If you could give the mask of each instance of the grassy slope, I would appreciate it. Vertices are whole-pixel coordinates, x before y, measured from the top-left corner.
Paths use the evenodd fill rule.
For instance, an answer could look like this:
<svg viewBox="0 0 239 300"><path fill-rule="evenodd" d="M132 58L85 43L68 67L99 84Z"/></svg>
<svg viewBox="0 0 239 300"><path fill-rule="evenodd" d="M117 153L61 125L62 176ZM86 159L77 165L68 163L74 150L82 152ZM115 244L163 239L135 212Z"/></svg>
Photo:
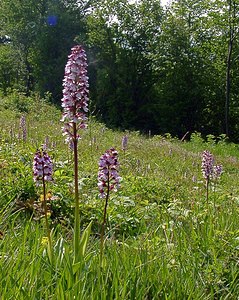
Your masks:
<svg viewBox="0 0 239 300"><path fill-rule="evenodd" d="M64 143L61 133L60 112L40 99L27 99L15 96L15 98L2 101L0 111L0 230L5 234L0 243L0 283L1 299L75 299L115 299L236 299L239 292L239 277L238 266L239 260L238 199L238 146L222 141L216 145L211 137L206 144L198 135L194 135L192 142L182 143L174 139L157 136L152 138L143 137L136 132L128 132L129 141L126 153L121 150L121 141L123 133L109 130L92 119L79 144L79 173L81 180L81 215L82 227L93 221L92 233L84 260L80 266L72 266L71 234L73 197L72 190L72 153ZM54 160L55 172L55 183L48 188L59 198L53 205L52 223L54 229L55 261L52 266L49 262L46 248L41 242L44 232L44 226L41 222L32 220L28 211L33 209L33 201L38 201L41 191L35 188L32 178L32 161L35 150L43 144L47 135L50 141L49 153ZM107 149L113 146L119 151L119 160L121 164L120 174L122 178L121 189L111 196L108 213L108 230L103 265L99 265L98 233L102 217L103 202L98 198L97 183L97 165L100 155ZM207 148L215 155L216 162L223 165L224 172L220 182L211 187L208 205L205 200L205 187L201 172L201 152ZM20 109L27 110L27 142L18 140ZM19 213L19 204L24 208Z"/></svg>

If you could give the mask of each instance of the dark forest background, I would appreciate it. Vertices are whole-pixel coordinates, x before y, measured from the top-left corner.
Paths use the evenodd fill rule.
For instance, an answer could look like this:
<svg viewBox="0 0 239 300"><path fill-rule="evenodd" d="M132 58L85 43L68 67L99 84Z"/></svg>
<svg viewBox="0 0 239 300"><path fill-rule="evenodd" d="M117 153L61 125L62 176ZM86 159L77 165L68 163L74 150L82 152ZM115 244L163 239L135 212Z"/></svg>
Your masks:
<svg viewBox="0 0 239 300"><path fill-rule="evenodd" d="M232 140L238 142L239 136L239 0L183 0L173 1L166 7L161 6L160 0L143 0L133 3L126 0L90 0L86 1L58 0L0 0L0 89L3 96L17 91L29 95L36 92L42 96L50 92L52 102L60 105L64 69L71 47L78 43L84 46L88 56L90 85L91 112L108 126L113 128L138 130L155 134L169 133L180 138L187 132L199 132L203 134L226 135Z"/></svg>

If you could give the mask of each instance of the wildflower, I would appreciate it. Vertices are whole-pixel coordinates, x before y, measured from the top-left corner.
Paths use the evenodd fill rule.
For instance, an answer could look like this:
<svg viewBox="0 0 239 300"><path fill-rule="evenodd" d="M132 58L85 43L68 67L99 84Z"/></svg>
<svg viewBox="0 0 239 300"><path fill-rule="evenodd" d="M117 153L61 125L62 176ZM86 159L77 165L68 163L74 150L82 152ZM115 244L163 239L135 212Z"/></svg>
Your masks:
<svg viewBox="0 0 239 300"><path fill-rule="evenodd" d="M122 139L122 150L125 151L126 151L128 143L128 136L126 135L124 135Z"/></svg>
<svg viewBox="0 0 239 300"><path fill-rule="evenodd" d="M46 195L41 194L40 197L40 201L42 202L46 200L47 201L55 200L55 199L59 197L53 196L51 191L48 191L46 194Z"/></svg>
<svg viewBox="0 0 239 300"><path fill-rule="evenodd" d="M12 127L9 132L9 133L11 140L12 141L14 137L14 132Z"/></svg>
<svg viewBox="0 0 239 300"><path fill-rule="evenodd" d="M41 245L45 246L48 245L49 240L48 237L43 237L42 236Z"/></svg>
<svg viewBox="0 0 239 300"><path fill-rule="evenodd" d="M52 141L51 146L53 147L51 148L56 148L57 144L56 141Z"/></svg>
<svg viewBox="0 0 239 300"><path fill-rule="evenodd" d="M197 179L195 175L193 175L192 178L192 180L194 183L197 182Z"/></svg>
<svg viewBox="0 0 239 300"><path fill-rule="evenodd" d="M89 88L87 73L87 60L85 52L82 46L78 45L71 48L71 53L68 57L68 61L65 68L65 75L63 81L63 91L62 106L64 110L62 120L64 122L63 133L66 137L66 141L69 142L80 139L80 135L75 133L79 129L83 129L87 127L86 123L87 119L86 114L88 112Z"/></svg>
<svg viewBox="0 0 239 300"><path fill-rule="evenodd" d="M34 182L35 180L37 186L42 185L43 191L43 195L42 208L44 212L47 235L47 241L49 244L49 256L51 264L53 260L53 250L51 236L48 219L51 214L51 213L48 209L47 201L46 188L46 182L48 181L52 181L53 167L53 165L51 159L45 150L37 150L34 157L33 164L33 168Z"/></svg>
<svg viewBox="0 0 239 300"><path fill-rule="evenodd" d="M72 149L74 153L74 164L75 208L74 242L74 252L75 256L74 261L78 262L80 258L80 239L79 241L80 233L79 199L78 166L78 153L77 144L80 137L78 130L87 128L86 122L87 120L86 113L88 112L89 88L87 73L87 61L86 54L82 46L78 45L72 48L65 68L65 75L63 81L63 91L62 106L64 110L61 121L64 122L63 131L63 135L66 136L66 141Z"/></svg>
<svg viewBox="0 0 239 300"><path fill-rule="evenodd" d="M206 149L203 153L202 158L202 172L206 182L206 199L208 203L209 195L209 182L212 180L216 181L220 176L222 172L222 166L220 165L214 165L214 158L212 154L207 150ZM215 203L214 204L215 206Z"/></svg>
<svg viewBox="0 0 239 300"><path fill-rule="evenodd" d="M221 175L223 170L222 169L222 165L215 165L213 168L213 179L215 179L215 180L220 178Z"/></svg>
<svg viewBox="0 0 239 300"><path fill-rule="evenodd" d="M98 182L98 186L100 193L99 197L100 196L101 198L105 198L104 213L103 220L101 228L101 235L100 252L101 262L102 260L103 251L104 243L104 238L106 219L107 212L107 208L110 192L112 190L116 190L119 188L119 184L120 178L118 174L118 170L119 164L117 159L118 153L114 148L111 148L105 152L100 158L99 163Z"/></svg>
<svg viewBox="0 0 239 300"><path fill-rule="evenodd" d="M26 119L25 115L22 115L20 119L20 127L19 125L21 132L21 136L19 136L23 138L21 139L25 142L27 138L27 132L26 123Z"/></svg>
<svg viewBox="0 0 239 300"><path fill-rule="evenodd" d="M43 182L41 181L52 181L53 165L51 159L47 153L48 152L44 151L37 150L37 151L35 154L33 162L33 170L34 180L38 186L39 185Z"/></svg>
<svg viewBox="0 0 239 300"><path fill-rule="evenodd" d="M44 151L46 151L49 147L50 143L49 136L46 136L45 139L44 144L42 146Z"/></svg>
<svg viewBox="0 0 239 300"><path fill-rule="evenodd" d="M208 180L213 174L213 170L214 158L212 154L207 150L206 149L203 153L202 158L202 169L203 177Z"/></svg>
<svg viewBox="0 0 239 300"><path fill-rule="evenodd" d="M99 161L98 183L98 187L100 192L100 196L101 198L105 198L107 193L108 194L110 190L117 190L119 187L120 178L118 174L118 169L119 165L117 157L118 153L114 148L111 148L105 152L101 157Z"/></svg>

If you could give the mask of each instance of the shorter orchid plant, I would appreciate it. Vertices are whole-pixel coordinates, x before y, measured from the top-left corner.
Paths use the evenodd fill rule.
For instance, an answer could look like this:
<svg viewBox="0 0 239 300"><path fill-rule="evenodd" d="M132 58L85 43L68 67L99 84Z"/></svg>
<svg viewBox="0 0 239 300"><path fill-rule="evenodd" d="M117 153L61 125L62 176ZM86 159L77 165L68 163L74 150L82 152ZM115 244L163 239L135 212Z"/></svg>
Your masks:
<svg viewBox="0 0 239 300"><path fill-rule="evenodd" d="M202 155L202 166L201 166L203 177L205 178L206 182L206 199L208 203L208 199L209 185L210 181L215 181L220 178L220 177L222 173L222 166L220 165L214 165L214 156L207 150L205 150Z"/></svg>
<svg viewBox="0 0 239 300"><path fill-rule="evenodd" d="M118 172L119 165L118 158L118 152L113 148L111 148L105 152L100 158L99 162L98 181L98 187L100 192L99 196L101 197L99 198L105 198L104 214L103 218L101 234L101 252L102 254L103 246L103 239L105 230L107 207L109 199L110 191L114 190L115 192L119 188L120 178Z"/></svg>
<svg viewBox="0 0 239 300"><path fill-rule="evenodd" d="M27 131L26 120L26 116L24 115L22 115L20 119L19 130L20 131L19 134L19 139L22 139L23 142L26 142L27 138Z"/></svg>
<svg viewBox="0 0 239 300"><path fill-rule="evenodd" d="M125 134L122 138L122 150L125 152L128 146L128 136L126 135Z"/></svg>
<svg viewBox="0 0 239 300"><path fill-rule="evenodd" d="M46 228L48 241L49 241L49 248L50 258L52 261L52 245L50 231L48 220L47 198L46 187L46 183L48 182L52 182L53 180L52 176L53 174L53 164L51 159L46 151L42 150L37 150L34 157L33 162L33 179L37 186L42 186L43 190L43 200L42 202L45 219Z"/></svg>

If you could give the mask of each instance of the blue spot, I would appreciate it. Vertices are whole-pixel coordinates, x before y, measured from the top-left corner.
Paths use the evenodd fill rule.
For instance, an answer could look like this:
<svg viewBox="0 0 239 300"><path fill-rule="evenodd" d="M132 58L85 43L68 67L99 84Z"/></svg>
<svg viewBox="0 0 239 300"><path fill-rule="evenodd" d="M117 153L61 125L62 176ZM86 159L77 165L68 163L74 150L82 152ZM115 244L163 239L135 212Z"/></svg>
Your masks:
<svg viewBox="0 0 239 300"><path fill-rule="evenodd" d="M56 26L57 24L57 18L58 20L57 16L53 15L49 16L47 18L47 24L50 26Z"/></svg>

